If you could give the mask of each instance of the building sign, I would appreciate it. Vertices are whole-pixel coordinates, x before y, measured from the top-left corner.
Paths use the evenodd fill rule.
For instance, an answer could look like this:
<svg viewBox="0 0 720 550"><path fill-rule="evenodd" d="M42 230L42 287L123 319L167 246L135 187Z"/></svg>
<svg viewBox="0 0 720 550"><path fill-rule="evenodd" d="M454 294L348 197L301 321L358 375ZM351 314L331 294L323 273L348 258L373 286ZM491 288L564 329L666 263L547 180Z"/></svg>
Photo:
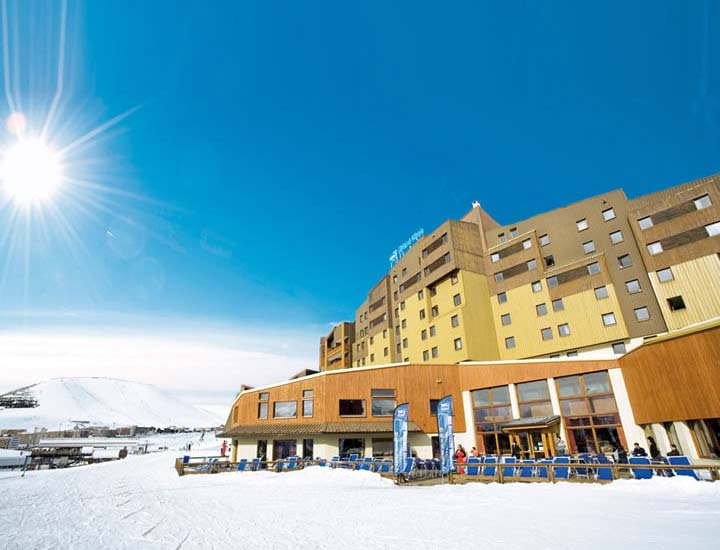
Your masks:
<svg viewBox="0 0 720 550"><path fill-rule="evenodd" d="M414 244L423 237L424 231L421 227L419 230L412 234L410 238L397 247L389 257L390 267L393 267L412 246Z"/></svg>
<svg viewBox="0 0 720 550"><path fill-rule="evenodd" d="M437 413L438 432L440 449L441 471L442 475L446 475L453 470L454 437L453 422L453 403L452 396L446 396L438 402Z"/></svg>
<svg viewBox="0 0 720 550"><path fill-rule="evenodd" d="M408 423L409 405L406 403L396 407L393 414L393 467L394 475L397 476L401 474L405 466L408 456L409 445L408 442Z"/></svg>

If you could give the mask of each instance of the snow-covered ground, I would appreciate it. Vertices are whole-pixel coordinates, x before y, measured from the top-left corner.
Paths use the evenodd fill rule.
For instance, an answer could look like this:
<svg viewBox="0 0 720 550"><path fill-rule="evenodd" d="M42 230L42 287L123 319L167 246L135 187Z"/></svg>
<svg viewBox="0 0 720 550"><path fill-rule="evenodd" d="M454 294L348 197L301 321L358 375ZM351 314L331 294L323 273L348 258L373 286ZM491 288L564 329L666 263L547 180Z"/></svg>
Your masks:
<svg viewBox="0 0 720 550"><path fill-rule="evenodd" d="M688 478L661 478L650 481L619 481L607 486L584 484L470 484L462 486L398 487L373 473L315 468L283 474L256 472L177 476L173 466L177 451L130 457L122 461L63 470L29 472L23 480L16 471L0 473L0 547L7 549L229 549L351 549L500 548L506 550L534 548L579 549L596 548L671 549L717 549L720 520L720 483L697 482Z"/></svg>

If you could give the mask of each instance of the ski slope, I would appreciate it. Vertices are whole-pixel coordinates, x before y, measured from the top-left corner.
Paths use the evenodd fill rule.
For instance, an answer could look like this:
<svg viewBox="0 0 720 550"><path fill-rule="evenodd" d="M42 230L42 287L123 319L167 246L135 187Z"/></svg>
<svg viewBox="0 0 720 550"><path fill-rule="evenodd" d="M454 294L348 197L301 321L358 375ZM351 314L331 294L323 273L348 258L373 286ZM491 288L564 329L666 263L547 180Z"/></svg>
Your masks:
<svg viewBox="0 0 720 550"><path fill-rule="evenodd" d="M22 405L22 407L0 408L0 429L24 429L31 431L37 428L52 430L73 428L80 420L94 426L122 427L126 426L183 427L212 427L223 423L225 419L185 403L151 385L109 378L58 378L11 392L0 397L0 403Z"/></svg>

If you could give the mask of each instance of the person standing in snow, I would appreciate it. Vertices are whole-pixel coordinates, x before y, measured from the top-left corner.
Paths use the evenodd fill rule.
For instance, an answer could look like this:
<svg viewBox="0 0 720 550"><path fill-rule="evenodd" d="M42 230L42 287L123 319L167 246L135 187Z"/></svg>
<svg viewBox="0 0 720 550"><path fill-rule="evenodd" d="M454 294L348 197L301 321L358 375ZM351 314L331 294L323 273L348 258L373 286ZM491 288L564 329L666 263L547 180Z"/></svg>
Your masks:
<svg viewBox="0 0 720 550"><path fill-rule="evenodd" d="M455 454L458 466L458 474L464 474L464 470L461 465L466 461L467 454L465 450L462 445L458 445L457 450Z"/></svg>
<svg viewBox="0 0 720 550"><path fill-rule="evenodd" d="M221 455L223 458L226 454L227 448L227 442L224 440L223 439L221 446Z"/></svg>

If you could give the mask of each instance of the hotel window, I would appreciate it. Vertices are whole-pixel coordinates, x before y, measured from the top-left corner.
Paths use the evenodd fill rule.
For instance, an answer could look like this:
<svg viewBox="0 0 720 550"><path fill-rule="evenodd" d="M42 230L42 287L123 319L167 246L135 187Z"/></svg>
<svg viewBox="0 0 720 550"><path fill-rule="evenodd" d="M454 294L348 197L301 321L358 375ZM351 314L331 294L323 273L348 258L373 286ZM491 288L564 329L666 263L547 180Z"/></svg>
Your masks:
<svg viewBox="0 0 720 550"><path fill-rule="evenodd" d="M397 275L393 275L393 278L392 279L394 284L397 283L398 279Z"/></svg>
<svg viewBox="0 0 720 550"><path fill-rule="evenodd" d="M595 246L593 241L588 241L582 244L585 255L591 253L595 251Z"/></svg>
<svg viewBox="0 0 720 550"><path fill-rule="evenodd" d="M394 313L395 317L399 317L399 309L397 306L394 310Z"/></svg>
<svg viewBox="0 0 720 550"><path fill-rule="evenodd" d="M457 315L453 315L451 318L451 326L454 327L458 327L459 325L459 316Z"/></svg>
<svg viewBox="0 0 720 550"><path fill-rule="evenodd" d="M671 311L677 311L686 309L686 306L682 297L683 296L677 296L666 299Z"/></svg>
<svg viewBox="0 0 720 550"><path fill-rule="evenodd" d="M366 360L364 357L362 360L362 366L365 366L366 364Z"/></svg>
<svg viewBox="0 0 720 550"><path fill-rule="evenodd" d="M658 270L656 273L660 282L668 282L674 280L674 277L671 268L665 268Z"/></svg>
<svg viewBox="0 0 720 550"><path fill-rule="evenodd" d="M356 366L359 367L361 366L361 361L359 360L356 361Z"/></svg>
<svg viewBox="0 0 720 550"><path fill-rule="evenodd" d="M693 201L697 210L699 210L707 208L712 205L709 195L703 195Z"/></svg>
<svg viewBox="0 0 720 550"><path fill-rule="evenodd" d="M404 338L402 341L402 347L404 348L408 348L408 345L409 343L407 338Z"/></svg>
<svg viewBox="0 0 720 550"><path fill-rule="evenodd" d="M522 241L523 249L529 249L532 247L532 243L530 239L526 239Z"/></svg>
<svg viewBox="0 0 720 550"><path fill-rule="evenodd" d="M527 262L527 267L528 271L533 270L537 268L537 263L535 259L532 259Z"/></svg>
<svg viewBox="0 0 720 550"><path fill-rule="evenodd" d="M523 418L552 416L553 412L547 380L541 380L539 381L521 383L516 385L520 410L520 416Z"/></svg>
<svg viewBox="0 0 720 550"><path fill-rule="evenodd" d="M418 296L418 300L422 300L424 296L424 293L422 289L418 291L417 296Z"/></svg>
<svg viewBox="0 0 720 550"><path fill-rule="evenodd" d="M624 342L617 342L612 344L613 353L617 355L623 354L626 353L626 346Z"/></svg>
<svg viewBox="0 0 720 550"><path fill-rule="evenodd" d="M537 293L541 291L542 290L542 286L541 281L535 281L531 283L531 286L533 293Z"/></svg>
<svg viewBox="0 0 720 550"><path fill-rule="evenodd" d="M568 351L566 355L568 356L566 357L576 357L578 356L578 352L576 351Z"/></svg>
<svg viewBox="0 0 720 550"><path fill-rule="evenodd" d="M567 324L562 324L558 325L558 332L561 337L566 337L570 335L571 334L569 326L569 324L565 323Z"/></svg>
<svg viewBox="0 0 720 550"><path fill-rule="evenodd" d="M277 401L273 403L273 418L295 418L297 415L297 401Z"/></svg>
<svg viewBox="0 0 720 550"><path fill-rule="evenodd" d="M610 326L617 324L616 323L616 319L613 311L608 313L602 314L602 321L605 327Z"/></svg>
<svg viewBox="0 0 720 550"><path fill-rule="evenodd" d="M386 358L387 357L389 353L389 349L388 347L384 347L383 354Z"/></svg>
<svg viewBox="0 0 720 550"><path fill-rule="evenodd" d="M407 273L407 268L403 267L401 271L401 276L403 276L404 277Z"/></svg>
<svg viewBox="0 0 720 550"><path fill-rule="evenodd" d="M395 327L395 332L396 336L399 336L400 334L400 327L401 326L397 325Z"/></svg>
<svg viewBox="0 0 720 550"><path fill-rule="evenodd" d="M640 322L641 321L645 321L650 319L650 316L649 311L647 307L644 306L639 308L634 309L634 312L636 320Z"/></svg>
<svg viewBox="0 0 720 550"><path fill-rule="evenodd" d="M303 401L302 405L303 417L313 417L313 400L314 394L313 390L303 390Z"/></svg>
<svg viewBox="0 0 720 550"><path fill-rule="evenodd" d="M552 301L552 306L554 311L560 311L564 310L564 304L562 298L560 298Z"/></svg>
<svg viewBox="0 0 720 550"><path fill-rule="evenodd" d="M406 307L406 305L405 301L401 301L403 302L400 302L400 309L401 311L405 311Z"/></svg>
<svg viewBox="0 0 720 550"><path fill-rule="evenodd" d="M372 345L374 342L374 336L371 336L369 340L370 345Z"/></svg>
<svg viewBox="0 0 720 550"><path fill-rule="evenodd" d="M437 408L440 400L436 399L431 399L429 400L430 412L431 416L437 416Z"/></svg>
<svg viewBox="0 0 720 550"><path fill-rule="evenodd" d="M384 329L383 332L383 339L387 339L388 334L388 330L386 329Z"/></svg>
<svg viewBox="0 0 720 550"><path fill-rule="evenodd" d="M625 283L628 293L632 294L637 293L641 291L641 289L638 279L628 281Z"/></svg>
<svg viewBox="0 0 720 550"><path fill-rule="evenodd" d="M396 403L396 395L394 389L371 389L372 404L371 406L372 416L392 416Z"/></svg>
<svg viewBox="0 0 720 550"><path fill-rule="evenodd" d="M433 347L431 350L431 354L433 358L438 358L439 354L438 349L438 347Z"/></svg>
<svg viewBox="0 0 720 550"><path fill-rule="evenodd" d="M516 227L510 229L510 234L512 238L514 238L518 237L519 233Z"/></svg>
<svg viewBox="0 0 720 550"><path fill-rule="evenodd" d="M536 307L536 312L537 316L542 316L547 314L547 308L545 303L541 303L543 304L537 304Z"/></svg>
<svg viewBox="0 0 720 550"><path fill-rule="evenodd" d="M618 263L620 268L626 268L632 266L632 262L630 256L627 254L618 257Z"/></svg>
<svg viewBox="0 0 720 550"><path fill-rule="evenodd" d="M455 306L458 306L462 304L461 295L459 294L457 294L453 296L453 301Z"/></svg>
<svg viewBox="0 0 720 550"><path fill-rule="evenodd" d="M507 313L501 315L501 321L502 325L506 326L511 324L511 314Z"/></svg>
<svg viewBox="0 0 720 550"><path fill-rule="evenodd" d="M434 318L435 317L439 315L439 306L436 305L431 308L431 314Z"/></svg>
<svg viewBox="0 0 720 550"><path fill-rule="evenodd" d="M462 348L462 342L461 338L458 338L454 339L454 344L455 350L461 350Z"/></svg>
<svg viewBox="0 0 720 550"><path fill-rule="evenodd" d="M544 260L546 267L551 267L555 265L554 255L549 255L545 257L544 256Z"/></svg>
<svg viewBox="0 0 720 550"><path fill-rule="evenodd" d="M429 331L430 336L432 337L436 336L436 328L433 324L433 326L430 326Z"/></svg>
<svg viewBox="0 0 720 550"><path fill-rule="evenodd" d="M425 309L421 309L419 312L419 319L422 320L426 318L426 316Z"/></svg>
<svg viewBox="0 0 720 550"><path fill-rule="evenodd" d="M504 280L504 277L502 272L497 272L499 273L495 273L494 277L496 282L500 282Z"/></svg>
<svg viewBox="0 0 720 550"><path fill-rule="evenodd" d="M612 244L617 244L623 242L624 239L621 230L616 230L618 231L611 232L609 235Z"/></svg>
<svg viewBox="0 0 720 550"><path fill-rule="evenodd" d="M549 288L550 287L554 287L558 286L559 283L558 282L557 276L551 276L546 279Z"/></svg>
<svg viewBox="0 0 720 550"><path fill-rule="evenodd" d="M428 350L424 350L422 355L423 357L423 361L428 361L429 359L429 352Z"/></svg>
<svg viewBox="0 0 720 550"><path fill-rule="evenodd" d="M436 296L437 292L437 290L435 286L431 286L433 287L430 287L430 296L432 297Z"/></svg>
<svg viewBox="0 0 720 550"><path fill-rule="evenodd" d="M398 292L397 290L393 292L393 301L397 302L398 298Z"/></svg>
<svg viewBox="0 0 720 550"><path fill-rule="evenodd" d="M594 262L592 263L587 265L587 269L589 274L591 275L596 274L600 272L600 266L598 262Z"/></svg>
<svg viewBox="0 0 720 550"><path fill-rule="evenodd" d="M269 393L259 393L258 414L258 419L268 419L268 407Z"/></svg>
<svg viewBox="0 0 720 550"><path fill-rule="evenodd" d="M650 255L655 255L659 254L664 251L663 250L661 243L657 241L647 245L648 250Z"/></svg>
<svg viewBox="0 0 720 550"><path fill-rule="evenodd" d="M398 342L396 345L396 352L398 355L401 354L401 343Z"/></svg>
<svg viewBox="0 0 720 550"><path fill-rule="evenodd" d="M497 299L498 303L503 303L507 302L507 296L505 292L501 292L497 294Z"/></svg>
<svg viewBox="0 0 720 550"><path fill-rule="evenodd" d="M498 233L498 238L500 242L505 242L507 239L506 235L504 233L500 233L499 235Z"/></svg>
<svg viewBox="0 0 720 550"><path fill-rule="evenodd" d="M421 332L421 340L426 340L427 338L427 331L426 329L422 329Z"/></svg>
<svg viewBox="0 0 720 550"><path fill-rule="evenodd" d="M339 399L339 416L346 416L365 417L365 399Z"/></svg>
<svg viewBox="0 0 720 550"><path fill-rule="evenodd" d="M370 356L370 361L373 362L374 362L375 358L374 353L371 353Z"/></svg>
<svg viewBox="0 0 720 550"><path fill-rule="evenodd" d="M498 262L500 260L500 256L499 253L492 253L491 256L491 262L494 263Z"/></svg>
<svg viewBox="0 0 720 550"><path fill-rule="evenodd" d="M505 345L506 349L512 349L516 347L516 343L514 335L509 337L505 338Z"/></svg>
<svg viewBox="0 0 720 550"><path fill-rule="evenodd" d="M648 216L649 217L644 217L637 220L640 228L644 230L648 229L654 225L652 219Z"/></svg>
<svg viewBox="0 0 720 550"><path fill-rule="evenodd" d="M453 272L451 275L450 280L451 280L451 284L457 284L459 279L458 280L458 276L457 272Z"/></svg>
<svg viewBox="0 0 720 550"><path fill-rule="evenodd" d="M579 232L588 229L589 225L586 219L581 219L576 222L577 229Z"/></svg>
<svg viewBox="0 0 720 550"><path fill-rule="evenodd" d="M549 245L551 241L548 235L546 234L539 236L539 241L540 245L544 247L544 246Z"/></svg>
<svg viewBox="0 0 720 550"><path fill-rule="evenodd" d="M512 419L512 411L508 386L499 386L491 388L471 391L473 403L475 423L478 436L478 441L482 453L489 455L510 454L510 436L502 431L502 424Z"/></svg>
<svg viewBox="0 0 720 550"><path fill-rule="evenodd" d="M346 460L350 458L351 455L356 454L361 458L364 456L365 446L365 440L362 438L342 438L338 440L338 452L340 459Z"/></svg>
<svg viewBox="0 0 720 550"><path fill-rule="evenodd" d="M605 222L609 221L616 218L616 215L613 208L612 207L602 211L602 215Z"/></svg>
<svg viewBox="0 0 720 550"><path fill-rule="evenodd" d="M552 331L550 327L545 327L547 328L542 328L541 331L542 340L549 340L553 339L553 335Z"/></svg>
<svg viewBox="0 0 720 550"><path fill-rule="evenodd" d="M602 286L594 289L595 295L598 300L608 298L608 292L606 286Z"/></svg>
<svg viewBox="0 0 720 550"><path fill-rule="evenodd" d="M402 319L401 322L401 327L402 329L406 329L407 327L407 321L406 319Z"/></svg>
<svg viewBox="0 0 720 550"><path fill-rule="evenodd" d="M616 402L607 372L602 371L580 375L557 378L556 382L562 415L567 429L569 452L574 453L590 453L609 452L617 446L626 446L620 435L621 425Z"/></svg>
<svg viewBox="0 0 720 550"><path fill-rule="evenodd" d="M706 226L705 227L707 232L710 237L720 235L720 221L719 221Z"/></svg>

